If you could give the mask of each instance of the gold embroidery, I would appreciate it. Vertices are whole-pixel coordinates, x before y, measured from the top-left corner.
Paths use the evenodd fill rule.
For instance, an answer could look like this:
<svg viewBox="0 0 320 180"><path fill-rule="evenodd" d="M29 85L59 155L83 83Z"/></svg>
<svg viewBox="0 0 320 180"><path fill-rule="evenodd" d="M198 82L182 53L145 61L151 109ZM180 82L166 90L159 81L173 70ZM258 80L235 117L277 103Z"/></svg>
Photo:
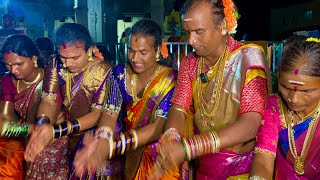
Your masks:
<svg viewBox="0 0 320 180"><path fill-rule="evenodd" d="M56 100L57 94L55 93L50 93L42 92L41 99L47 99L52 100Z"/></svg>
<svg viewBox="0 0 320 180"><path fill-rule="evenodd" d="M275 160L276 155L277 154L273 152L266 149L262 149L262 148L255 147L254 152L255 153L260 153L265 154L269 156L274 160Z"/></svg>

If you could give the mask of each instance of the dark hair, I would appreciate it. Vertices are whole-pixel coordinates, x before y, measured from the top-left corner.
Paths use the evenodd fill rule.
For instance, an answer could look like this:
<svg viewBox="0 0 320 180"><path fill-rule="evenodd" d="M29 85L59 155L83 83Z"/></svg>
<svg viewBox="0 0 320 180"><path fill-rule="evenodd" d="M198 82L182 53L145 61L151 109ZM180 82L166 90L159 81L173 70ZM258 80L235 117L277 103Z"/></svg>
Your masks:
<svg viewBox="0 0 320 180"><path fill-rule="evenodd" d="M56 32L55 38L56 36L56 42L57 46L69 44L79 43L78 42L85 44L85 51L87 51L93 44L93 42L90 36L89 32L83 25L74 23L66 23L62 25L61 25Z"/></svg>
<svg viewBox="0 0 320 180"><path fill-rule="evenodd" d="M2 17L2 19L9 19L10 21L14 21L14 17L10 14L6 13L8 14L4 14Z"/></svg>
<svg viewBox="0 0 320 180"><path fill-rule="evenodd" d="M184 4L180 12L181 12L182 15L184 15L193 7L201 3L201 2L205 2L209 4L211 6L211 10L213 14L217 16L217 17L214 22L217 25L219 25L223 20L225 16L224 12L224 8L222 0L187 0ZM234 6L237 6L235 4L234 2ZM236 7L234 8L237 9Z"/></svg>
<svg viewBox="0 0 320 180"><path fill-rule="evenodd" d="M154 45L155 50L157 50L158 47L161 46L162 42L162 30L159 24L154 21L150 19L143 19L134 24L130 32L130 40L132 35L139 34L145 37L150 36L152 36L154 39L155 40Z"/></svg>
<svg viewBox="0 0 320 180"><path fill-rule="evenodd" d="M52 53L53 55L54 47L52 41L48 38L43 37L41 38L37 38L35 41L35 43L39 50L42 51L49 52L47 53L51 55Z"/></svg>
<svg viewBox="0 0 320 180"><path fill-rule="evenodd" d="M308 42L306 41L307 37L303 36L295 35L289 38L286 43L284 47L284 50L282 54L282 61L279 70L284 72L293 71L297 68L299 68L299 72L302 74L310 76L319 77L320 77L320 43L318 42Z"/></svg>
<svg viewBox="0 0 320 180"><path fill-rule="evenodd" d="M31 58L34 56L39 56L39 51L32 39L25 35L12 35L7 38L2 46L1 51L2 56L4 53L11 52L18 54L19 56L23 56Z"/></svg>

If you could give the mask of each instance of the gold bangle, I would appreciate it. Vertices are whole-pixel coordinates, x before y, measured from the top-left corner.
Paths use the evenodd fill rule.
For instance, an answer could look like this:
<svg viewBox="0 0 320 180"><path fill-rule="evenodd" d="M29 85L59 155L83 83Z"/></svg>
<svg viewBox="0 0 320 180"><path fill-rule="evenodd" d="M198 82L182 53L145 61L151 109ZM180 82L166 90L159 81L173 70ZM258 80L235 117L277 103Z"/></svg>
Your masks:
<svg viewBox="0 0 320 180"><path fill-rule="evenodd" d="M185 114L186 116L188 114L186 110L184 108L176 107L171 107L170 110L176 110Z"/></svg>
<svg viewBox="0 0 320 180"><path fill-rule="evenodd" d="M221 147L220 140L220 139L217 133L218 132L213 131L210 133L212 133L215 139L215 152L219 152L220 150L220 145Z"/></svg>
<svg viewBox="0 0 320 180"><path fill-rule="evenodd" d="M60 139L62 135L62 129L61 124L59 124L59 130L60 128L59 137Z"/></svg>

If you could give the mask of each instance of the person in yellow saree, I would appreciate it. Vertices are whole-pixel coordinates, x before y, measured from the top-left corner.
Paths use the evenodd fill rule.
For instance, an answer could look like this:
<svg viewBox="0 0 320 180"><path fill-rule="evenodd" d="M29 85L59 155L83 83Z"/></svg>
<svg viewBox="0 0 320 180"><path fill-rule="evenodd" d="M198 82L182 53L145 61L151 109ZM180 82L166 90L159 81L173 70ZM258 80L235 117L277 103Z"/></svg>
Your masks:
<svg viewBox="0 0 320 180"><path fill-rule="evenodd" d="M17 180L23 180L25 172L23 155L24 153L26 136L32 131L36 113L41 98L42 82L44 71L37 66L37 58L39 54L37 47L29 37L24 35L14 35L7 38L2 46L1 53L4 59L3 60L9 72L9 73L2 78L1 82L2 90L0 98L0 124L1 128L0 149L0 179Z"/></svg>
<svg viewBox="0 0 320 180"><path fill-rule="evenodd" d="M319 122L320 116L320 40L316 38L309 38L296 35L288 39L284 47L281 64L279 68L278 94L270 95L263 118L263 123L260 127L258 132L254 158L251 170L251 175L250 179L255 180L271 179L282 180L282 179L295 180L320 179L320 135L319 137L320 127Z"/></svg>
<svg viewBox="0 0 320 180"><path fill-rule="evenodd" d="M72 162L74 152L81 146L81 139L83 133L95 127L101 115L101 109L104 103L105 95L105 82L109 73L111 66L102 60L97 53L98 51L94 46L87 29L83 25L72 23L67 23L59 27L56 33L56 42L59 54L51 60L46 70L41 102L39 106L38 113L37 122L39 126L34 131L26 148L25 157L27 161L31 162L26 175L26 179L67 179L70 165L69 161Z"/></svg>
<svg viewBox="0 0 320 180"><path fill-rule="evenodd" d="M179 165L184 159L188 160L199 158L199 166L196 173L197 180L208 179L247 179L252 160L256 134L260 125L268 93L268 68L263 50L260 46L253 44L245 45L233 39L230 34L235 33L237 25L237 10L232 0L217 0L213 1L201 0L187 0L182 10L183 18L183 26L188 35L188 43L196 50L185 57L179 70L176 89L171 101L173 104L169 112L165 127L165 134L172 134L170 138L175 137L181 141L161 141L157 165L150 175L149 179L159 179L174 167ZM195 135L180 137L186 123L186 113L194 111Z"/></svg>
<svg viewBox="0 0 320 180"><path fill-rule="evenodd" d="M146 179L146 174L152 167L156 157L156 147L170 106L170 100L174 90L176 78L176 74L173 69L159 64L160 53L163 57L167 53L166 46L162 41L162 31L160 26L152 20L145 19L137 22L131 29L129 42L130 44L128 57L130 61L130 65L119 65L114 68L107 83L109 88L104 112L100 120L99 125L95 137L90 137L90 143L86 144L83 149L76 156L75 166L76 166L76 175L81 176L82 172L96 170L104 161L113 157L125 154L124 175L124 179ZM117 133L116 123L117 119L125 125L124 133L120 133L120 138L117 137L113 139L113 134Z"/></svg>

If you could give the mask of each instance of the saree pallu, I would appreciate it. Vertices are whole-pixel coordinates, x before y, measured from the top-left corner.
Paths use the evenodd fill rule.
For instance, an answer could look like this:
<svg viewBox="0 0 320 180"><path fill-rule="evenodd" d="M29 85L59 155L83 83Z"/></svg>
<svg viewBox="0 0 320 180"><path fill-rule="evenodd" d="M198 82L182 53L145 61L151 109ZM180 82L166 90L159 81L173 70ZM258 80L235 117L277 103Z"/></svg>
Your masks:
<svg viewBox="0 0 320 180"><path fill-rule="evenodd" d="M169 109L171 105L170 102L175 86L176 74L172 68L165 70L152 80L147 88L142 90L139 94L141 99L137 102L133 103L132 96L127 92L126 83L127 69L126 65L120 64L114 68L110 77L109 85L110 89L107 97L105 110L113 110L118 109L115 113L119 113L119 120L125 123L127 130L138 129L154 122L156 118L160 117L162 118L166 118ZM146 179L147 172L153 167L157 153L156 148L158 141L155 141L144 146L138 147L136 150L127 152L124 171L124 179ZM125 110L123 118L119 109L123 109Z"/></svg>
<svg viewBox="0 0 320 180"><path fill-rule="evenodd" d="M214 104L210 100L218 71L219 67L219 63L209 68L201 71L207 73L208 83L201 83L201 89L198 88L199 81L197 73L197 69L199 65L199 57L193 53L189 54L183 61L179 71L177 87L174 95L172 99L172 103L182 107L189 111L193 108L195 112L194 119L196 133L204 133L212 131L218 131L226 127L236 121L239 115L244 113L251 112L263 113L268 93L268 70L265 56L261 47L253 44L244 45L230 38L228 42L228 54L226 58L226 62L222 79L221 91L219 95L219 99L216 110L214 115L209 117L201 115L200 106L198 95L199 90L203 92L203 101L207 101L211 110ZM252 162L252 150L254 146L254 140L222 150L217 153L201 157L198 172L197 179L225 179L231 176L235 176L248 173ZM223 169L225 173L217 174L211 169ZM233 167L241 167L238 172ZM231 163L227 159L234 159L235 161Z"/></svg>
<svg viewBox="0 0 320 180"><path fill-rule="evenodd" d="M294 162L295 160L292 155L289 148L288 131L286 119L286 112L284 109L283 101L279 95L271 95L268 100L265 113L263 117L263 123L260 127L257 136L257 143L255 149L255 153L263 153L275 159L275 178L280 180L284 179L293 180L299 179L303 180L312 179L320 179L320 143L320 135L319 137L320 130L319 123L315 130L314 136L310 145L306 158L304 162L304 169L305 173L303 175L299 175L295 172L294 167ZM311 117L303 122L294 126L293 125L295 143L298 155L299 154L300 156L302 148L310 122L312 119Z"/></svg>
<svg viewBox="0 0 320 180"><path fill-rule="evenodd" d="M110 65L102 61L98 63L88 67L88 73L82 72L75 75L71 80L71 84L70 101L67 100L66 86L67 76L67 69L64 68L61 61L57 57L52 59L45 73L46 78L44 81L42 97L56 102L58 106L61 106L61 110L57 112L52 112L52 117L57 116L57 114L62 114L62 119L66 121L75 119L91 112L92 108L101 109L104 102L106 89L105 84L110 69ZM35 162L30 165L27 175L27 179L68 179L71 172L70 169L72 165L73 156L77 150L77 147L82 147L77 143L81 142L81 136L85 131L75 135L70 135L70 137L64 137L56 139L46 146L41 154L37 156ZM44 171L43 167L47 167Z"/></svg>
<svg viewBox="0 0 320 180"><path fill-rule="evenodd" d="M13 77L10 75L5 75L2 80L2 93L0 99L1 113L4 115L8 115L12 116L12 120L15 121L22 122L20 123L27 122L33 124L35 119L35 115L40 101L42 86L42 81L35 84L21 92L18 93L15 85L12 80ZM0 138L0 179L12 179L16 180L23 179L25 174L24 150L25 148L25 140L24 136L19 138Z"/></svg>

